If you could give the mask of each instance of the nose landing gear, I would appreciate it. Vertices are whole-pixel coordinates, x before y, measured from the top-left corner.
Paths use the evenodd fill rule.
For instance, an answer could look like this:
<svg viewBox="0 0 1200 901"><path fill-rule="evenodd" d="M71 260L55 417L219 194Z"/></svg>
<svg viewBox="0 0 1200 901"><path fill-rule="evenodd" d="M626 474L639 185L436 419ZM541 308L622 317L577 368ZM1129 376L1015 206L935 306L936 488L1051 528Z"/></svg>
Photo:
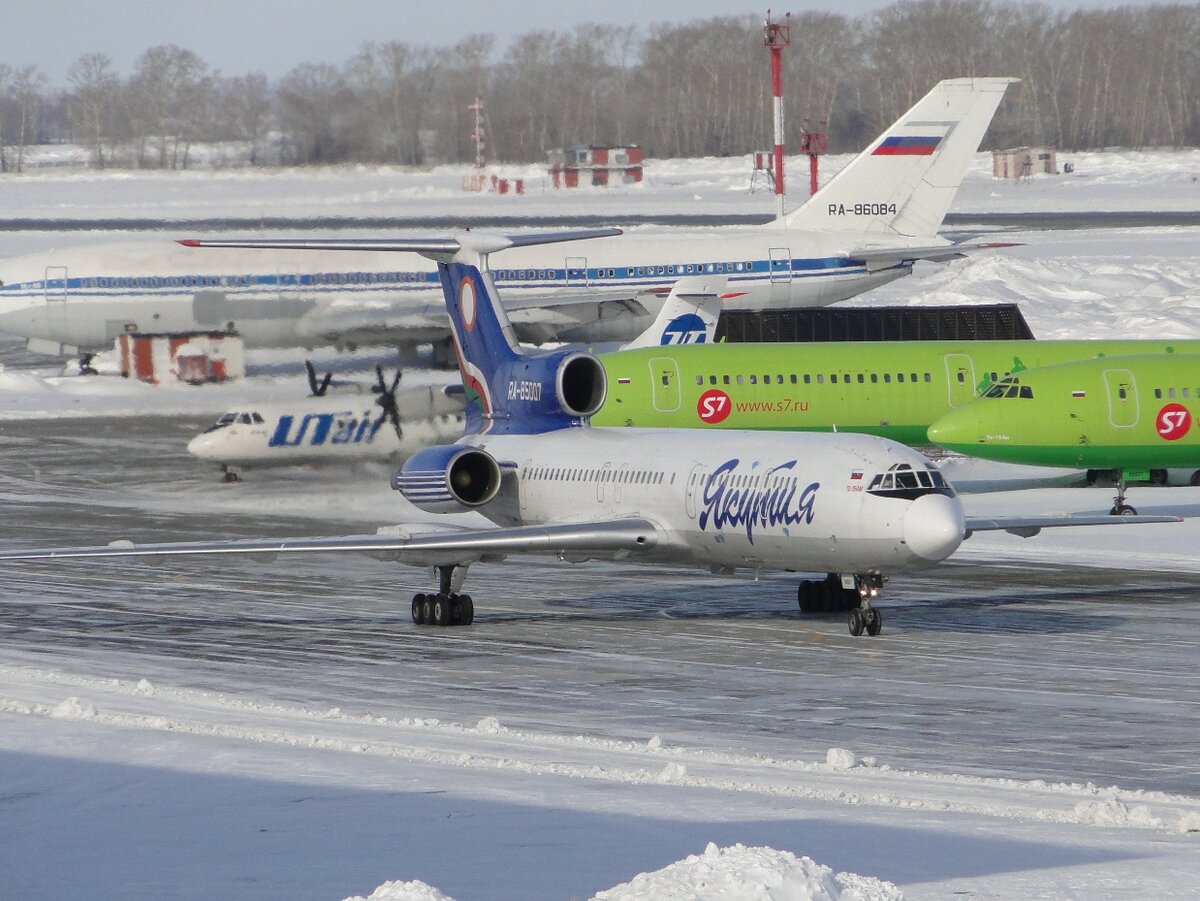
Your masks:
<svg viewBox="0 0 1200 901"><path fill-rule="evenodd" d="M882 631L882 618L880 613L870 602L878 596L884 580L882 574L876 573L843 575L832 573L823 580L805 580L800 582L798 590L798 601L801 613L846 611L850 635L861 636L864 632L871 636L877 636Z"/></svg>

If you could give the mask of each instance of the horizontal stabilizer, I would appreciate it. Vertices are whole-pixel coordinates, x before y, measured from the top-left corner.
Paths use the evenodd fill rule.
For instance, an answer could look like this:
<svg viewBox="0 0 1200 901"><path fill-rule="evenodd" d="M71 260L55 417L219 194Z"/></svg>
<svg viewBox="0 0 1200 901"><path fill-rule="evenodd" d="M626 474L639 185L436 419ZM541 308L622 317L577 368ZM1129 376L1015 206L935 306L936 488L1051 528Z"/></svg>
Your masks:
<svg viewBox="0 0 1200 901"><path fill-rule="evenodd" d="M962 258L972 253L1009 247L1022 246L1019 242L990 242L972 244L968 243L886 248L866 248L852 250L845 255L848 260L861 262L866 264L868 271L876 271L922 260L936 262L943 262Z"/></svg>
<svg viewBox="0 0 1200 901"><path fill-rule="evenodd" d="M448 260L463 249L486 255L503 249L621 235L623 230L614 228L567 230L544 233L522 233L507 235L493 233L462 231L450 236L424 237L326 239L184 239L177 242L186 247L205 248L389 252L414 252L436 260Z"/></svg>
<svg viewBox="0 0 1200 901"><path fill-rule="evenodd" d="M1098 515L1068 515L1012 517L967 517L965 526L967 539L976 532L993 531L1005 531L1021 537L1033 537L1045 528L1092 526L1140 525L1164 523L1178 523L1184 521L1180 517L1164 515L1136 515L1126 516Z"/></svg>

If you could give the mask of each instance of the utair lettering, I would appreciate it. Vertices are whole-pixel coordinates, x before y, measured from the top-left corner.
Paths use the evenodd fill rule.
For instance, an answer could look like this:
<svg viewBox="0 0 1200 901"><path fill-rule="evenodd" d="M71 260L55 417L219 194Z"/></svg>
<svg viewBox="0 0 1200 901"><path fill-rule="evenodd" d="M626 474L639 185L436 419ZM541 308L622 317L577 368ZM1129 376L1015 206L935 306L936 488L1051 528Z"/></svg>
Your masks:
<svg viewBox="0 0 1200 901"><path fill-rule="evenodd" d="M368 411L359 418L348 412L339 414L327 413L304 415L293 432L294 415L289 414L281 415L268 443L270 447L297 446L304 444L311 446L320 446L328 442L334 445L372 443L384 421L384 417L373 418Z"/></svg>
<svg viewBox="0 0 1200 901"><path fill-rule="evenodd" d="M751 476L749 485L735 487L735 471L740 461L734 458L719 466L709 477L704 486L702 498L704 509L697 520L702 531L711 524L714 530L745 525L748 540L753 544L753 529L759 527L812 523L814 516L814 504L821 483L812 482L800 492L792 478L775 478L782 473L789 472L797 465L795 459L763 471L761 475Z"/></svg>

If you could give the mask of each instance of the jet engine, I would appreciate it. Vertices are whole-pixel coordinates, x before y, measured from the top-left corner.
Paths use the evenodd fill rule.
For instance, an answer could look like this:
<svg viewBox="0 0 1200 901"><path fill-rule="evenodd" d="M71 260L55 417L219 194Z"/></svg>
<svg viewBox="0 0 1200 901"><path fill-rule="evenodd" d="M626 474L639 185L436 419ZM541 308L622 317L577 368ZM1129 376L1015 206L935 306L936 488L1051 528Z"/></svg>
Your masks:
<svg viewBox="0 0 1200 901"><path fill-rule="evenodd" d="M435 513L449 513L464 512L486 504L494 498L502 484L500 466L490 454L477 448L460 445L444 445L426 448L413 455L392 477L392 487L420 510Z"/></svg>

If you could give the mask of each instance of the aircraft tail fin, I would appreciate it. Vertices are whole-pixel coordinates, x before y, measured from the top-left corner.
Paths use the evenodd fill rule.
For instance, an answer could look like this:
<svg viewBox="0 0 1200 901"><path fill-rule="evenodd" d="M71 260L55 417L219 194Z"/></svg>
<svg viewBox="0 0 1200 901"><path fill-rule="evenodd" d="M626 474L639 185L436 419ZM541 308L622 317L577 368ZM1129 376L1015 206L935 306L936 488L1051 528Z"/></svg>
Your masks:
<svg viewBox="0 0 1200 901"><path fill-rule="evenodd" d="M684 276L675 282L656 319L646 331L623 347L623 349L670 345L712 343L723 304L723 294L727 281L723 275Z"/></svg>
<svg viewBox="0 0 1200 901"><path fill-rule="evenodd" d="M935 236L1008 86L1018 79L998 78L953 78L939 83L805 203L782 218L783 225L790 229L845 233L850 232L926 237Z"/></svg>

